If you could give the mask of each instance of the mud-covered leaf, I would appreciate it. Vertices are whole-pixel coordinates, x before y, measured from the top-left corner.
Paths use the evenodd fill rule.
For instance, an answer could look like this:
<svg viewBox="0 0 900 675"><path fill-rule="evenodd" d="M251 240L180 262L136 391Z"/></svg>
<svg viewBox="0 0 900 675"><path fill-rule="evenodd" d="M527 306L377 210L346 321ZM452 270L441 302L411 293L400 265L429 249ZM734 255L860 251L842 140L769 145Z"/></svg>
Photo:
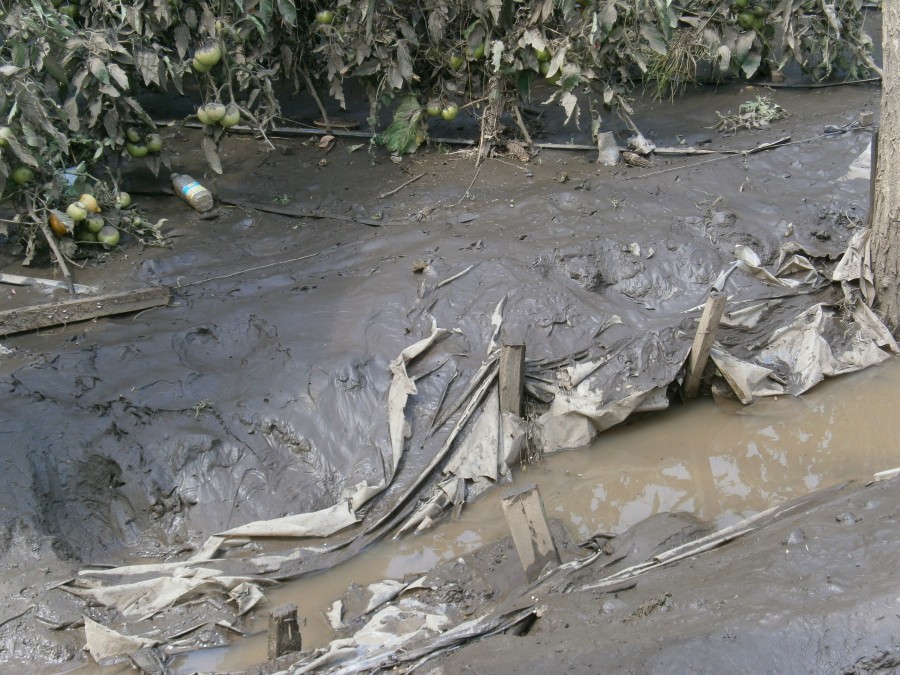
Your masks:
<svg viewBox="0 0 900 675"><path fill-rule="evenodd" d="M7 138L9 148L16 157L23 163L34 168L39 168L39 163L32 153L25 147L14 137Z"/></svg>
<svg viewBox="0 0 900 675"><path fill-rule="evenodd" d="M397 60L400 73L403 79L408 82L412 82L413 76L413 65L408 46L406 41L399 41L397 44Z"/></svg>
<svg viewBox="0 0 900 675"><path fill-rule="evenodd" d="M293 0L278 0L278 10L284 22L291 26L296 26L297 15L297 11Z"/></svg>
<svg viewBox="0 0 900 675"><path fill-rule="evenodd" d="M223 173L222 167L217 146L213 138L209 136L204 136L201 142L201 146L208 164L213 171L219 174Z"/></svg>
<svg viewBox="0 0 900 675"><path fill-rule="evenodd" d="M89 68L92 74L103 84L109 84L110 80L110 75L106 65L97 57L91 57L89 61Z"/></svg>
<svg viewBox="0 0 900 675"><path fill-rule="evenodd" d="M668 49L665 39L659 28L657 26L649 24L643 24L640 29L641 34L646 40L651 49L657 53L663 56L667 55Z"/></svg>
<svg viewBox="0 0 900 675"><path fill-rule="evenodd" d="M180 58L184 59L188 52L190 41L190 32L187 26L182 23L175 28L173 35L174 35L176 50Z"/></svg>

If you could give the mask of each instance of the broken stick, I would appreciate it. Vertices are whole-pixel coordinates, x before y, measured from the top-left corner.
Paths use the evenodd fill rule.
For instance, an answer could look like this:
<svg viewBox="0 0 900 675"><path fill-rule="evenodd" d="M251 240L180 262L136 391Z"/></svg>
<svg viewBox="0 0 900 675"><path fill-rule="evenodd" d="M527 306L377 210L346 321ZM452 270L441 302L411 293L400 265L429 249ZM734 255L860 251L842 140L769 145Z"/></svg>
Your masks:
<svg viewBox="0 0 900 675"><path fill-rule="evenodd" d="M556 566L561 563L558 551L551 535L539 489L536 485L529 485L518 491L509 493L501 499L501 505L509 527L519 557L529 581L535 581L548 565Z"/></svg>
<svg viewBox="0 0 900 675"><path fill-rule="evenodd" d="M33 306L0 311L0 335L6 335L59 325L63 325L105 316L128 313L165 305L170 301L171 291L169 287L152 287L132 291L120 292L48 303Z"/></svg>
<svg viewBox="0 0 900 675"><path fill-rule="evenodd" d="M724 310L727 298L725 293L713 289L709 293L694 340L688 360L687 373L683 385L684 396L689 398L696 396L699 386L709 355L711 347L715 339L716 332Z"/></svg>
<svg viewBox="0 0 900 675"><path fill-rule="evenodd" d="M270 614L268 628L268 647L267 652L269 661L273 661L289 653L302 651L302 640L297 617L297 606L291 603L275 607Z"/></svg>

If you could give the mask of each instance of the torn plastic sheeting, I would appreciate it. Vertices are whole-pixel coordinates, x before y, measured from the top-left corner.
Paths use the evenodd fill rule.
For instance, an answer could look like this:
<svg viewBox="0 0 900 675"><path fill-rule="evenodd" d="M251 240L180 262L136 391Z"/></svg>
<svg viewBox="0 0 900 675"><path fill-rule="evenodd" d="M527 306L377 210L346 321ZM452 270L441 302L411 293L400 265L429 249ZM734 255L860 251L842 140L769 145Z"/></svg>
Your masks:
<svg viewBox="0 0 900 675"><path fill-rule="evenodd" d="M483 476L495 481L500 477L499 459L500 437L500 422L499 395L496 386L488 396L480 415L470 427L464 439L452 453L444 469L444 474L451 474L470 480Z"/></svg>
<svg viewBox="0 0 900 675"><path fill-rule="evenodd" d="M110 586L87 588L64 586L63 589L75 595L91 598L106 607L113 607L128 619L143 620L153 616L161 611L198 595L213 593L228 595L234 589L244 583L254 584L261 581L253 578L222 576L218 570L206 568L182 568L181 573Z"/></svg>
<svg viewBox="0 0 900 675"><path fill-rule="evenodd" d="M328 649L314 652L310 661L296 664L291 671L296 674L314 672L336 672L356 672L346 669L349 665L367 661L374 656L378 657L385 653L391 654L412 642L438 634L446 628L450 622L446 615L435 612L434 608L414 599L404 598L397 604L391 605L379 611L352 637L332 641Z"/></svg>
<svg viewBox="0 0 900 675"><path fill-rule="evenodd" d="M897 345L892 339L886 344L881 331L873 333L869 324L871 312L861 303L857 303L852 312L855 324L846 323L833 309L823 304L814 305L798 316L793 323L775 332L756 358L760 364L771 367L778 372L779 366L786 367L790 375L786 391L794 396L806 391L826 377L852 372L889 359L889 353L881 348L882 344L893 352L897 353Z"/></svg>
<svg viewBox="0 0 900 675"><path fill-rule="evenodd" d="M604 404L601 396L594 392L561 392L557 394L549 410L538 419L542 437L546 443L545 453L559 450L586 446L602 431L617 425L638 409L647 400L660 393L665 394L669 384L662 387L634 388L628 393L621 397Z"/></svg>
<svg viewBox="0 0 900 675"><path fill-rule="evenodd" d="M414 381L407 372L407 365L453 331L437 328L436 322L432 318L432 327L430 335L404 349L389 366L393 375L388 396L388 416L390 433L392 461L390 470L380 483L373 486L364 481L354 486L344 495L346 500L322 510L249 523L219 534L223 537L326 537L359 522L357 511L372 498L385 490L392 481L403 454L405 442L409 435L409 425L405 415L406 404L410 395L415 395L418 391Z"/></svg>
<svg viewBox="0 0 900 675"><path fill-rule="evenodd" d="M451 476L435 486L432 496L421 505L416 511L401 527L395 536L396 538L415 528L416 533L426 530L431 527L436 519L448 508L462 504L465 500L466 493L465 486L465 480L456 476Z"/></svg>
<svg viewBox="0 0 900 675"><path fill-rule="evenodd" d="M743 308L724 313L719 325L728 328L740 328L751 329L755 328L765 315L781 304L781 300L772 300L760 304L756 304Z"/></svg>
<svg viewBox="0 0 900 675"><path fill-rule="evenodd" d="M145 648L155 646L157 641L140 637L123 635L85 616L83 617L86 643L86 648L97 663L119 656L127 656Z"/></svg>
<svg viewBox="0 0 900 675"><path fill-rule="evenodd" d="M846 296L849 291L847 285L851 282L856 282L866 304L871 307L875 297L874 274L872 268L870 236L871 238L871 229L865 228L856 232L850 240L842 257L832 273L832 280L841 283Z"/></svg>
<svg viewBox="0 0 900 675"><path fill-rule="evenodd" d="M799 280L787 278L780 278L764 268L759 257L753 250L746 246L742 245L737 245L734 250L737 261L737 268L769 284L778 286L795 288L801 285L805 285L809 283L807 280Z"/></svg>
<svg viewBox="0 0 900 675"><path fill-rule="evenodd" d="M326 537L357 523L360 519L352 509L350 500L345 500L331 507L310 513L299 514L261 521L252 522L221 533L217 536L226 537Z"/></svg>
<svg viewBox="0 0 900 675"><path fill-rule="evenodd" d="M772 379L774 373L771 369L741 360L731 355L717 343L710 351L710 357L723 377L742 403L747 404L752 403L754 396L782 395L785 391L784 386Z"/></svg>

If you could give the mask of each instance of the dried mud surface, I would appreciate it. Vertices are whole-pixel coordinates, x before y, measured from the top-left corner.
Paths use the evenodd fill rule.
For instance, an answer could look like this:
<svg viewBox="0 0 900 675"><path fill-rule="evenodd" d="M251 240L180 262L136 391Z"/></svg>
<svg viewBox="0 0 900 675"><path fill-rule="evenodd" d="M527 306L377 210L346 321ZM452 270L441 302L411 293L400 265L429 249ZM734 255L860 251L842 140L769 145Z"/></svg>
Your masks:
<svg viewBox="0 0 900 675"><path fill-rule="evenodd" d="M700 303L737 243L751 246L771 265L788 231L808 252L827 258L842 250L869 201L866 180L838 181L870 142L865 130L823 137L824 126L846 124L877 107L878 89L864 87L774 92L733 86L693 93L677 105L645 103L637 116L645 135L663 146L712 140L712 146L744 149L785 136L811 140L759 154L699 164L697 158L658 159L655 169L597 166L591 153L545 151L528 167L511 158L490 160L476 177L471 161L456 153L425 152L396 165L380 152L349 151L354 141L341 139L329 153L298 139L275 139L276 151L268 154L252 139L233 137L224 144L226 175L209 183L229 201L333 212L383 223L378 228L332 219L296 218L225 206L216 220L201 220L176 198L160 194L167 182L134 171L129 186L149 215L165 218L175 246L165 250L132 246L76 271L78 282L113 291L165 283L176 290L168 308L6 338L2 344L15 351L0 361L0 593L0 664L37 663L62 670L84 661L81 614L103 621L104 615L54 588L82 566L184 557L210 534L248 522L331 505L346 486L378 478L388 431L382 414L391 358L427 332L428 314L457 320L463 335L448 339L421 371L455 354L482 349L465 336L489 336L491 310L509 292L507 337L526 341L534 358L550 357L605 329L611 315L654 337L634 359L655 362L662 382L689 337L672 318ZM900 606L890 575L897 573L894 483L840 493L774 529L729 545L727 552L682 565L619 596L567 595L556 598L526 637L500 637L469 646L441 665L448 672L744 671L876 671L896 661ZM723 139L710 129L717 110L728 111L760 93L770 93L792 116L770 128ZM177 170L202 175L194 133L173 128L167 135ZM383 498L405 489L431 457L423 446L410 450L406 470ZM38 289L1 290L5 308L58 298ZM0 269L9 273L52 276L53 269L25 269L0 245ZM435 398L452 374L442 372L422 383L421 399ZM473 270L430 298L436 283L473 266ZM422 405L412 429L428 424L434 410ZM381 195L421 172L425 176L388 198ZM625 252L633 243L655 255L636 260ZM781 551L793 528L806 537ZM835 522L846 511L862 518Z"/></svg>

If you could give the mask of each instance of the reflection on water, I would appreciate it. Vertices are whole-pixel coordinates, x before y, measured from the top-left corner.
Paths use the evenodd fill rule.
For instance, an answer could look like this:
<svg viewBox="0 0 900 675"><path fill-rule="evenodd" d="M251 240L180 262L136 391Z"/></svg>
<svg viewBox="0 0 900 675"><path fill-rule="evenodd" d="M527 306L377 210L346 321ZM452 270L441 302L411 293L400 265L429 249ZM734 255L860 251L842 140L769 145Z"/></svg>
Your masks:
<svg viewBox="0 0 900 675"><path fill-rule="evenodd" d="M687 511L724 526L767 507L846 480L870 478L875 471L900 466L900 419L895 412L900 374L900 360L892 360L882 366L827 382L802 397L763 400L746 407L700 399L663 413L652 414L604 434L589 448L556 454L528 470L515 472L517 484L538 483L549 515L563 521L572 539L581 540L599 531L619 533L645 517L664 511ZM354 582L362 584L428 569L441 561L458 556L508 534L497 498L508 488L501 485L464 510L459 522L445 522L432 532L384 543L329 572L285 585L267 594L270 606L295 601L306 619L304 648L325 644L333 637L320 614ZM177 664L178 673L245 668L265 659L265 638L262 634L230 650L211 650L190 655ZM265 630L264 617L260 617L256 629Z"/></svg>

